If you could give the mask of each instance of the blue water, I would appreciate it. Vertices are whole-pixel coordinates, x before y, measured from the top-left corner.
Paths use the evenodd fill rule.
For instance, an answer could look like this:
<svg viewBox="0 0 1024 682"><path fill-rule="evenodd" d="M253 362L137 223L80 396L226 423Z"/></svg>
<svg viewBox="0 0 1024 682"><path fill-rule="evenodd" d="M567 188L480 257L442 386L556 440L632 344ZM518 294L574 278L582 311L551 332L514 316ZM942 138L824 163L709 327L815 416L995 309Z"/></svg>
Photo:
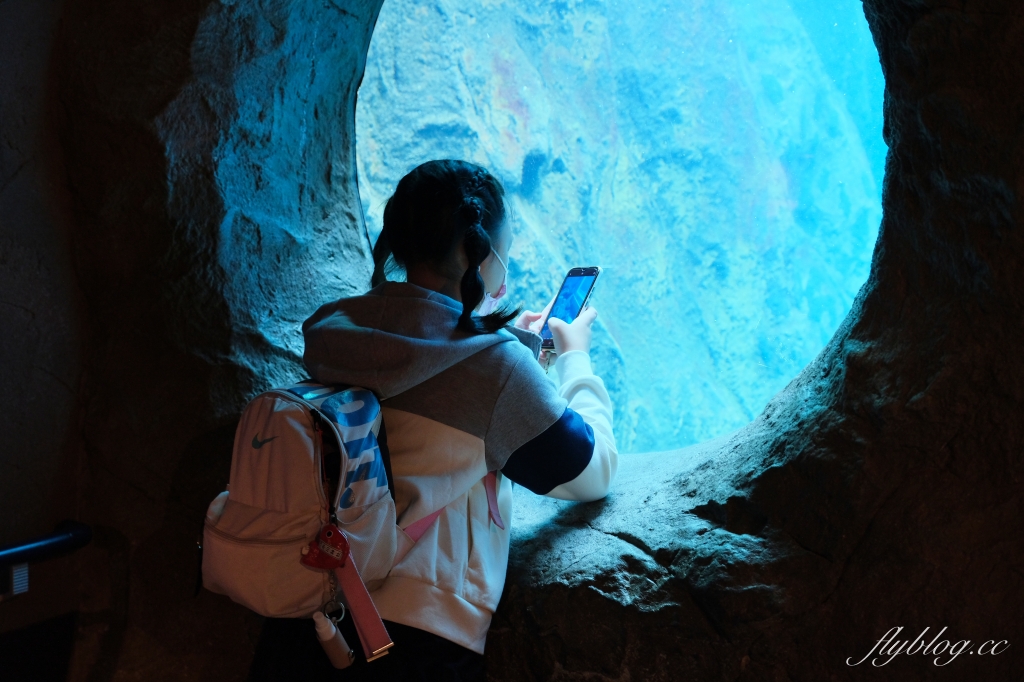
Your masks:
<svg viewBox="0 0 1024 682"><path fill-rule="evenodd" d="M357 107L357 150L360 190L371 236L379 233L382 206L402 174L430 158L463 158L488 167L509 191L515 214L508 297L538 311L555 293L569 267L599 265L604 269L591 300L599 315L592 360L611 391L621 452L673 449L727 433L750 421L824 346L846 314L867 274L881 216L880 191L886 149L881 137L883 82L877 55L859 1L766 0L703 2L496 2L386 0L373 37Z"/></svg>

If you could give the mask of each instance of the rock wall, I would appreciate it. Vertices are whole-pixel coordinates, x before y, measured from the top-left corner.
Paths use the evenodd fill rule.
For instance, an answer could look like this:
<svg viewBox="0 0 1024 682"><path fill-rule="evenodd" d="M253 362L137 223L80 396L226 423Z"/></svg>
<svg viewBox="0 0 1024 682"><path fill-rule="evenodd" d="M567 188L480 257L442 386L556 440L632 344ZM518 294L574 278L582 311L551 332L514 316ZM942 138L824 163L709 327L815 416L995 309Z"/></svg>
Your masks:
<svg viewBox="0 0 1024 682"><path fill-rule="evenodd" d="M196 577L195 545L206 505L226 483L235 421L244 401L263 388L302 377L300 322L323 301L362 290L369 278L369 251L354 181L353 111L355 94L378 3L271 2L267 3L66 1L53 58L54 93L50 103L71 200L76 271L84 293L87 322L80 404L78 518L95 526L98 539L80 554L80 627L72 674L73 679L235 679L244 675L261 620L223 598L204 592L192 598Z"/></svg>
<svg viewBox="0 0 1024 682"><path fill-rule="evenodd" d="M604 502L579 506L519 496L508 589L487 645L492 679L1013 679L1020 666L1022 585L1021 432L1017 417L1024 390L1021 361L1021 97L1017 84L1024 22L1013 3L979 0L952 8L935 0L872 0L865 5L887 77L886 134L890 149L881 229L869 280L831 344L751 424L733 435L686 450L625 457L616 492ZM54 287L33 311L48 326L72 329L44 355L73 378L81 366L73 414L67 404L26 409L18 434L47 433L48 474L30 477L28 455L4 453L5 481L13 462L26 486L66 475L73 491L56 510L95 525L97 540L77 555L64 585L81 614L71 679L243 679L261 621L216 594L194 596L194 544L206 504L226 481L234 417L246 396L297 371L294 325L317 301L361 289L368 272L368 250L354 182L353 101L379 3L279 0L260 3L65 0L46 71L44 128L60 153L44 158L57 186L36 183L45 205L67 197L67 222L47 217L35 234L48 269L22 267L9 249L0 265L6 294L33 280ZM924 656L899 658L881 670L846 667L897 624L911 633L948 626L950 639L1007 639L1012 647L998 657L963 656L941 669ZM30 324L3 314L18 342L2 359L6 390L43 344L29 344ZM3 138L23 143L31 134L4 101ZM53 464L62 424L69 424L67 463ZM12 539L37 529L12 525ZM72 267L58 258L66 246Z"/></svg>
<svg viewBox="0 0 1024 682"><path fill-rule="evenodd" d="M887 77L885 135L889 146L882 226L869 280L830 345L748 426L725 438L681 451L624 458L617 491L601 504L576 506L521 497L505 600L488 640L494 679L997 680L1019 677L1020 608L1024 603L1021 430L1022 360L1012 351L1022 343L1021 271L1021 94L1015 83L1024 20L1008 2L967 2L953 9L939 2L864 2ZM902 625L904 642L930 627L925 644L947 626L941 640L1008 640L1012 647L999 656L899 656L883 667L855 666L890 629Z"/></svg>
<svg viewBox="0 0 1024 682"><path fill-rule="evenodd" d="M46 122L50 54L61 11L60 1L9 0L0 4L0 141L0 389L0 546L49 533L57 522L73 514L74 485L63 473L74 460L76 421L75 410L81 366L81 295L71 266L72 256L66 212L66 192L55 169L58 155ZM32 573L31 581L38 589L23 598L0 607L0 633L64 611L69 607L58 594L67 562L53 562Z"/></svg>

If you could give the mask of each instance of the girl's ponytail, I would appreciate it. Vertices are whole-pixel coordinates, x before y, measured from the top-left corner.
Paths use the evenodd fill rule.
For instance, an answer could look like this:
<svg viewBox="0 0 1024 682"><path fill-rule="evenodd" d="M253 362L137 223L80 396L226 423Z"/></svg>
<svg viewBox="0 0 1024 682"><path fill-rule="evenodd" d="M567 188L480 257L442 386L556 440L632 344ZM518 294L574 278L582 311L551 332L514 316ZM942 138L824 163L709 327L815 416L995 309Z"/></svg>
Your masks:
<svg viewBox="0 0 1024 682"><path fill-rule="evenodd" d="M389 266L407 269L412 265L424 263L449 277L459 277L459 273L451 271L454 251L461 245L468 259L468 269L460 275L459 287L463 309L456 326L464 331L475 334L496 332L514 319L519 311L502 308L484 316L473 316L485 293L479 267L489 254L493 237L502 227L507 216L502 185L482 167L462 161L438 160L422 164L403 177L384 207L383 230L373 248L374 268L370 285L375 287L386 281Z"/></svg>
<svg viewBox="0 0 1024 682"><path fill-rule="evenodd" d="M484 296L484 284L478 268L491 252L492 243L481 224L485 214L480 199L472 194L467 194L459 211L459 218L466 221L466 225L462 243L468 262L468 267L461 279L460 290L463 306L463 310L458 323L459 328L472 333L492 333L505 326L519 314L519 309L511 311L504 307L485 316L475 317L472 312L478 307Z"/></svg>

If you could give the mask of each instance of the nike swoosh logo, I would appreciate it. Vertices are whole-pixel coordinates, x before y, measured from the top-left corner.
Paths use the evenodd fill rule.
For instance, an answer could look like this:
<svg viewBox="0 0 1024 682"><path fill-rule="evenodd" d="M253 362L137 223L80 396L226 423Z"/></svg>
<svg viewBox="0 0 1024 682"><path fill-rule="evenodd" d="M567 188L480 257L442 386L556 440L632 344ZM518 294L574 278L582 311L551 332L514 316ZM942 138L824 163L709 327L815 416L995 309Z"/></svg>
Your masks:
<svg viewBox="0 0 1024 682"><path fill-rule="evenodd" d="M256 449L260 449L264 445L269 442L277 438L278 437L271 437L265 440L260 441L258 432L254 437L252 441L252 447Z"/></svg>

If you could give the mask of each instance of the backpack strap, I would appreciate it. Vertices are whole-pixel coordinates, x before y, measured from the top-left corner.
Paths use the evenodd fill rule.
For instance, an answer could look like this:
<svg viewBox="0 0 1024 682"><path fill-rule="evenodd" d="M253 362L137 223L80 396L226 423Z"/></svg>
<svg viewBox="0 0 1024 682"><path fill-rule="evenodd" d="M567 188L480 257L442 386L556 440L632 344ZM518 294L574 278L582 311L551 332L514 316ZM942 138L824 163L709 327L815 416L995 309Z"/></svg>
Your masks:
<svg viewBox="0 0 1024 682"><path fill-rule="evenodd" d="M377 442L381 454L386 476L388 488L393 500L396 500L395 491L390 454L387 442L387 437L385 423L383 416L383 408L380 414L380 420L379 431L377 435Z"/></svg>
<svg viewBox="0 0 1024 682"><path fill-rule="evenodd" d="M351 557L340 566L333 569L338 584L345 597L367 661L368 662L387 654L389 649L394 645L366 588Z"/></svg>

